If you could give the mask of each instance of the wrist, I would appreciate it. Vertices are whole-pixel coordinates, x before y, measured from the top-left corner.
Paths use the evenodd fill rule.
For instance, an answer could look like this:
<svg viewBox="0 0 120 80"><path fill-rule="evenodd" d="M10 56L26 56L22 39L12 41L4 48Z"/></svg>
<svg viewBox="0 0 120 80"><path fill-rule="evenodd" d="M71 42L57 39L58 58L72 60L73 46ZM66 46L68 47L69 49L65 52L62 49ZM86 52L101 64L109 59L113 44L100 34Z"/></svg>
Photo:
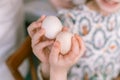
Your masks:
<svg viewBox="0 0 120 80"><path fill-rule="evenodd" d="M67 71L61 71L53 69L50 69L50 80L67 80Z"/></svg>
<svg viewBox="0 0 120 80"><path fill-rule="evenodd" d="M45 80L48 79L49 79L50 75L50 68L49 64L42 63L41 66L41 71L42 75Z"/></svg>

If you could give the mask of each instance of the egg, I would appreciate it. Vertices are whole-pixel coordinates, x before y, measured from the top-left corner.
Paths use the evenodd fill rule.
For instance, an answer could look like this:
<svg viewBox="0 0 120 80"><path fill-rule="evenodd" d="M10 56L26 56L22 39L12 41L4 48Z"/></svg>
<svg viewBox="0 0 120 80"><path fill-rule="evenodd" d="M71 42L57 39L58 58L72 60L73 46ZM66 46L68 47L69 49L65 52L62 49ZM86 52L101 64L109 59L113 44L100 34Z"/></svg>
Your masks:
<svg viewBox="0 0 120 80"><path fill-rule="evenodd" d="M73 34L69 32L61 32L57 35L56 40L57 41L59 41L61 46L60 52L62 52L60 53L64 55L70 51L72 43L70 42L72 42L72 38Z"/></svg>
<svg viewBox="0 0 120 80"><path fill-rule="evenodd" d="M61 21L55 16L47 16L44 20L42 24L42 26L45 30L46 31L45 36L46 37L50 39L55 39L56 35L61 31L63 26L62 25Z"/></svg>

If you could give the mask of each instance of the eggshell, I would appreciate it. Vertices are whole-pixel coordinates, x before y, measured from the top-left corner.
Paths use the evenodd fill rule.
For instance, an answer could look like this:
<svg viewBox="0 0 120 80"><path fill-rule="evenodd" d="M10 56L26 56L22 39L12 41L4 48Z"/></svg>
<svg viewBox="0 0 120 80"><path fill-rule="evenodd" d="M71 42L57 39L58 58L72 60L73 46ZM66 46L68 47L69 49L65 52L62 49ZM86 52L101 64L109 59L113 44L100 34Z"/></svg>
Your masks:
<svg viewBox="0 0 120 80"><path fill-rule="evenodd" d="M59 41L61 46L61 51L60 49L61 54L65 55L65 54L69 52L71 48L71 43L73 34L69 32L61 32L57 35L56 40L57 41Z"/></svg>
<svg viewBox="0 0 120 80"><path fill-rule="evenodd" d="M61 31L63 26L62 25L61 21L55 16L47 16L44 21L43 20L42 26L45 30L46 31L45 36L50 39L54 39L59 32Z"/></svg>

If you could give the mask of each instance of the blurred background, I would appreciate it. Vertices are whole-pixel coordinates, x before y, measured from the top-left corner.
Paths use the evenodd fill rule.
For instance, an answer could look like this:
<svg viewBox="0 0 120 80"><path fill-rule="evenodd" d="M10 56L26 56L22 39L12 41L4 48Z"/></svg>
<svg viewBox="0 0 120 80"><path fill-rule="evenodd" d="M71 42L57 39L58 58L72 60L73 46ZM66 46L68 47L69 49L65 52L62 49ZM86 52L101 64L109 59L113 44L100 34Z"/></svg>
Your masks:
<svg viewBox="0 0 120 80"><path fill-rule="evenodd" d="M55 5L50 2L54 1L56 0L24 0L25 6L25 11L26 15L25 15L28 22L30 22L37 19L39 17L41 17L39 16L44 14L47 15L57 15L57 10L62 7L58 6L60 7L54 6ZM77 5L83 4L86 0L61 0L61 3L65 1L68 1L69 4L66 4L66 6L63 5L62 9L63 8L67 9L70 8L68 9L75 7L76 4ZM67 7L67 5L68 5L70 6ZM70 5L71 3L71 7ZM73 5L74 3L75 5Z"/></svg>
<svg viewBox="0 0 120 80"><path fill-rule="evenodd" d="M48 0L24 0L25 8L25 17L27 22L31 22L37 19L42 15L44 14L47 15L56 15L56 9L55 11L53 7L52 9L52 7Z"/></svg>

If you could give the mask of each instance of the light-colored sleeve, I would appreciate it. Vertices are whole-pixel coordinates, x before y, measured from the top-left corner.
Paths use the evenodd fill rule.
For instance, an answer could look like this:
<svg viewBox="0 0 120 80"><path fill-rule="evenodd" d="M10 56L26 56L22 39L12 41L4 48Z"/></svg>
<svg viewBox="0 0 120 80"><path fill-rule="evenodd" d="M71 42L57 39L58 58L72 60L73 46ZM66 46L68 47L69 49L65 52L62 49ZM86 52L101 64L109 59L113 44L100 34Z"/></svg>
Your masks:
<svg viewBox="0 0 120 80"><path fill-rule="evenodd" d="M39 64L39 66L37 68L37 72L38 80L43 80L42 74L41 71L41 64Z"/></svg>

